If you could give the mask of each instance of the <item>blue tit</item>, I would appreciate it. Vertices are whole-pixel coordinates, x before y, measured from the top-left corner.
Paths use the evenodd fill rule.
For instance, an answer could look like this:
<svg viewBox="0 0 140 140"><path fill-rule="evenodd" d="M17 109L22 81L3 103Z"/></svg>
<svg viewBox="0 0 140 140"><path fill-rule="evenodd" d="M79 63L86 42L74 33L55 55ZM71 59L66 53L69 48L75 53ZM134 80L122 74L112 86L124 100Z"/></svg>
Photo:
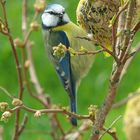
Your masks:
<svg viewBox="0 0 140 140"><path fill-rule="evenodd" d="M70 51L66 51L65 55L64 56L60 58L53 55L53 47L55 46L59 46L60 43L66 46L67 49L71 47L75 50L80 50L81 46L87 49L92 51L95 50L95 46L89 41L84 39L76 38L79 37L84 37L88 34L85 31L72 22L70 20L66 12L64 7L58 4L52 4L47 6L43 14L42 15L42 26L44 39L46 48L47 48L47 52L50 60L54 66L57 73L70 99L70 104L71 112L77 113L76 112L76 94L78 86L79 85L81 80L89 71L92 65L94 60L94 56L92 55L85 55L79 56L81 55L71 56ZM75 126L77 125L77 121L75 117L71 117L71 123Z"/></svg>

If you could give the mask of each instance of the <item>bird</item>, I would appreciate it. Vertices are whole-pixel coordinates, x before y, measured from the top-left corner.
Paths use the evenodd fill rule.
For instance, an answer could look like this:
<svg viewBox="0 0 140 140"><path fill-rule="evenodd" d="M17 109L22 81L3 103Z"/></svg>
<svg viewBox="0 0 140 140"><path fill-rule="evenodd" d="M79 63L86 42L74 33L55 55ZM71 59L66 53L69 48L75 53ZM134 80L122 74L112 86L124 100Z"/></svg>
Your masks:
<svg viewBox="0 0 140 140"><path fill-rule="evenodd" d="M78 55L72 56L72 54L68 51L66 51L64 56L60 57L55 56L54 53L54 49L53 51L54 46L61 46L60 44L64 45L67 49L71 48L78 51L82 47L87 48L85 49L93 51L95 50L95 46L92 42L85 39L81 39L87 35L87 33L77 25L71 21L63 6L59 4L48 4L46 8L42 14L41 18L42 20L42 24L43 36L48 56L50 61L53 65L60 80L63 86L69 97L70 101L70 106L71 112L76 113L77 111L77 102L76 98L77 90L80 84L81 79L85 77L91 68L94 61L94 56L92 55ZM73 126L77 126L77 119L73 117L70 116L70 119Z"/></svg>
<svg viewBox="0 0 140 140"><path fill-rule="evenodd" d="M93 40L93 42L94 42L100 46L102 46L111 49L112 43L112 28L110 28L110 22L115 16L118 12L121 5L121 1L117 0L80 0L76 10L77 22L81 28L83 28L88 34L89 38ZM134 15L134 19L132 23L134 26L140 17L140 1L138 0L136 0L136 4L135 4L137 8L135 9L137 9ZM124 2L129 2L126 0L124 0Z"/></svg>

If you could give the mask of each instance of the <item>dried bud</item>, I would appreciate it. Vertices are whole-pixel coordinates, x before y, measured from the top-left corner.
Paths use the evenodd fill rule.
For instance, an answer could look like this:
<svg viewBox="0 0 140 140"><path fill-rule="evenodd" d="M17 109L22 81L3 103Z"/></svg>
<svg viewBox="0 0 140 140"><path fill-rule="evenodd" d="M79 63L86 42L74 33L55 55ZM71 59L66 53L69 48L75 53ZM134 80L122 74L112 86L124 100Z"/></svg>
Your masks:
<svg viewBox="0 0 140 140"><path fill-rule="evenodd" d="M0 111L2 112L6 111L6 110L8 107L9 106L7 102L1 102L0 105Z"/></svg>
<svg viewBox="0 0 140 140"><path fill-rule="evenodd" d="M61 43L57 46L54 46L53 49L54 53L53 51L53 55L59 58L59 59L65 56L66 50L66 46Z"/></svg>
<svg viewBox="0 0 140 140"><path fill-rule="evenodd" d="M41 111L36 111L34 115L35 118L37 118L41 117L42 114Z"/></svg>
<svg viewBox="0 0 140 140"><path fill-rule="evenodd" d="M97 109L97 106L95 105L90 105L89 109L88 107L89 113L89 115L95 118L96 113Z"/></svg>
<svg viewBox="0 0 140 140"><path fill-rule="evenodd" d="M15 40L14 38L14 43L16 47L23 48L24 47L24 43L21 39L17 38Z"/></svg>
<svg viewBox="0 0 140 140"><path fill-rule="evenodd" d="M37 21L35 21L31 23L30 26L32 30L33 31L37 31L39 29L39 25Z"/></svg>
<svg viewBox="0 0 140 140"><path fill-rule="evenodd" d="M24 66L27 70L30 66L30 61L28 60L26 60Z"/></svg>
<svg viewBox="0 0 140 140"><path fill-rule="evenodd" d="M23 103L20 99L16 98L14 98L12 102L13 105L16 106L21 106Z"/></svg>
<svg viewBox="0 0 140 140"><path fill-rule="evenodd" d="M7 111L6 111L2 114L1 121L7 122L11 116L13 114L11 112Z"/></svg>
<svg viewBox="0 0 140 140"><path fill-rule="evenodd" d="M37 12L41 12L45 9L46 5L46 4L45 0L36 0L34 4L34 7Z"/></svg>
<svg viewBox="0 0 140 140"><path fill-rule="evenodd" d="M1 18L0 19L0 32L2 32L7 34L8 32L8 30Z"/></svg>

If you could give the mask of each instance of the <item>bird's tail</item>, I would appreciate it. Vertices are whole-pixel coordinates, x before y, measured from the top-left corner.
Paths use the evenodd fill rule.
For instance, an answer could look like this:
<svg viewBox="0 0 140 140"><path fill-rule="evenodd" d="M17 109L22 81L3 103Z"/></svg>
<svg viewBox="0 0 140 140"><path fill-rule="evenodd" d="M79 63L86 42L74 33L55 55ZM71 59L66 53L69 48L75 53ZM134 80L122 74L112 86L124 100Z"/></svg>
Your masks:
<svg viewBox="0 0 140 140"><path fill-rule="evenodd" d="M72 98L71 100L70 98L70 104L71 112L76 113L76 98ZM77 126L77 119L73 117L71 117L71 121L72 125Z"/></svg>

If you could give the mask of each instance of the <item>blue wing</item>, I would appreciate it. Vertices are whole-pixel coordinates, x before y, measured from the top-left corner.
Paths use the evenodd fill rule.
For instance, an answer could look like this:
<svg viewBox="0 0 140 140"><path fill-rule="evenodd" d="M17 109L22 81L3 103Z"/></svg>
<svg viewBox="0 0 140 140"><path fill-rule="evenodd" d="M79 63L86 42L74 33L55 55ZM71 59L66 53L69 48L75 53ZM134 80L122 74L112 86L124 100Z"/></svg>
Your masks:
<svg viewBox="0 0 140 140"><path fill-rule="evenodd" d="M65 89L69 95L70 98L71 112L75 112L76 113L76 84L74 80L73 80L71 68L70 57L70 53L68 52L66 52L65 56L63 58L59 59L57 57L53 56L54 61L55 63L55 67L58 75ZM57 32L55 32L54 34L54 31L50 37L51 40L54 40L50 43L53 43L53 46L59 45L59 43L61 43L67 47L68 49L70 45L70 43L67 36L66 36L65 32L61 31ZM77 125L77 120L75 118L71 118L71 121L73 125ZM53 51L52 54L50 55L53 55Z"/></svg>

